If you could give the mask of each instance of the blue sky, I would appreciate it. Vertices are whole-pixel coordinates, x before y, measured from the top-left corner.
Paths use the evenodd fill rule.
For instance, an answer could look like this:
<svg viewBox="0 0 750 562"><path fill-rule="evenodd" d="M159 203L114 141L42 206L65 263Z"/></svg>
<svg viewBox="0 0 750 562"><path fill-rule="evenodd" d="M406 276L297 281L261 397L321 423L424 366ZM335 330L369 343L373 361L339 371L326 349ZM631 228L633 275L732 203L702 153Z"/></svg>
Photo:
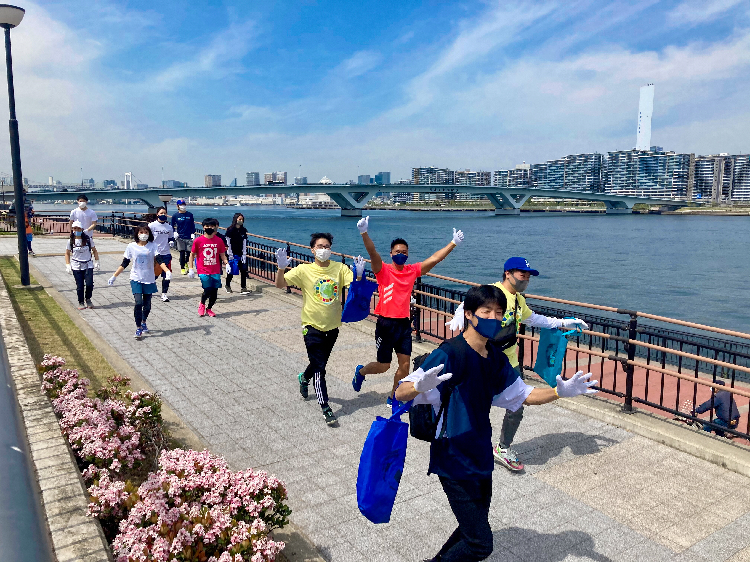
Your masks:
<svg viewBox="0 0 750 562"><path fill-rule="evenodd" d="M750 3L737 0L613 2L590 1L510 2L307 1L295 2L132 2L70 0L22 4L28 15L12 35L24 177L43 182L51 175L63 181L79 181L81 176L120 180L125 171L154 186L164 177L200 184L205 173L220 173L227 184L235 170L242 181L245 172L287 170L291 178L301 170L313 182L326 175L337 182L389 170L394 180L409 176L412 166L427 165L490 170L582 152L624 149L634 146L639 85L656 83L652 142L673 150L701 153L750 152ZM4 172L11 171L7 144L0 146Z"/></svg>

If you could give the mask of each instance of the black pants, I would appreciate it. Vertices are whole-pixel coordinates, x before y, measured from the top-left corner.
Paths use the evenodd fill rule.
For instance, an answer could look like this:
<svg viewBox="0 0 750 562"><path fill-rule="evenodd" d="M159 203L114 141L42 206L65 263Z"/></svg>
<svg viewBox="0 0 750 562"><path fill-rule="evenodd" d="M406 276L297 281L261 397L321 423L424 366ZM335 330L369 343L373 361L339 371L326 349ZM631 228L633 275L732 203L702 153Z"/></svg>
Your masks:
<svg viewBox="0 0 750 562"><path fill-rule="evenodd" d="M309 382L312 378L317 399L320 406L324 408L328 405L328 397L325 377L326 371L326 365L338 336L339 332L338 328L325 332L308 325L304 329L304 340L309 360L309 364L303 374L304 378Z"/></svg>
<svg viewBox="0 0 750 562"><path fill-rule="evenodd" d="M88 300L91 299L93 291L93 267L81 270L72 270L73 275L76 282L76 286L78 301L80 303L84 303L84 299ZM85 284L85 290L83 289Z"/></svg>
<svg viewBox="0 0 750 562"><path fill-rule="evenodd" d="M181 250L179 260L180 258L180 265L181 269L184 269L188 263L189 259L190 253L189 251Z"/></svg>
<svg viewBox="0 0 750 562"><path fill-rule="evenodd" d="M206 309L212 309L212 307L215 303L217 299L218 293L218 288L207 288L203 290L201 298L201 303L206 305Z"/></svg>
<svg viewBox="0 0 750 562"><path fill-rule="evenodd" d="M151 310L152 294L144 294L138 293L133 295L135 299L134 314L135 322L137 327L140 327L142 323L145 323Z"/></svg>
<svg viewBox="0 0 750 562"><path fill-rule="evenodd" d="M247 263L243 264L240 260L239 265L241 290L246 290L247 272ZM226 287L229 287L232 279L233 279L233 274L227 274L225 284L226 282Z"/></svg>
<svg viewBox="0 0 750 562"><path fill-rule="evenodd" d="M440 475L440 481L448 499L452 511L458 522L458 527L449 538L437 555L433 558L431 562L472 562L484 560L492 554L493 548L493 537L488 518L492 492L492 478L480 478L469 480L453 480Z"/></svg>

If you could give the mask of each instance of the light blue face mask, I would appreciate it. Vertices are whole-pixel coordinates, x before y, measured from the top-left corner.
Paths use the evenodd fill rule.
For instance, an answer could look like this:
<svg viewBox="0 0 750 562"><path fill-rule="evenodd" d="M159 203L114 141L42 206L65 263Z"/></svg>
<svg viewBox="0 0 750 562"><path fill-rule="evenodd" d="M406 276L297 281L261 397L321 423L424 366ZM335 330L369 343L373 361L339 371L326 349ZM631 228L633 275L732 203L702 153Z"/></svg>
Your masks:
<svg viewBox="0 0 750 562"><path fill-rule="evenodd" d="M78 237L82 236L82 231L74 231L74 235Z"/></svg>
<svg viewBox="0 0 750 562"><path fill-rule="evenodd" d="M474 316L477 320L477 325L473 327L480 335L489 339L495 339L502 329L502 320L481 318L475 315Z"/></svg>

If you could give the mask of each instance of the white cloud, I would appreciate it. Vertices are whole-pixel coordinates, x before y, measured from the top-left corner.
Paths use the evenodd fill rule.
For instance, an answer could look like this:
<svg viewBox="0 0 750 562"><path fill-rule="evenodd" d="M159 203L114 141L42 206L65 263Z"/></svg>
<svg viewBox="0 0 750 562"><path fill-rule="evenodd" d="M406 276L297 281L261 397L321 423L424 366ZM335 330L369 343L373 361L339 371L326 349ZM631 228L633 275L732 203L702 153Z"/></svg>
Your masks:
<svg viewBox="0 0 750 562"><path fill-rule="evenodd" d="M360 76L368 72L380 64L382 57L378 52L370 50L363 50L355 53L350 57L344 61L334 69L334 75L342 76L343 78L350 79Z"/></svg>
<svg viewBox="0 0 750 562"><path fill-rule="evenodd" d="M711 21L723 15L723 14L736 6L746 3L745 0L685 0L668 13L667 17L668 21L671 25L678 26L686 25L691 26Z"/></svg>

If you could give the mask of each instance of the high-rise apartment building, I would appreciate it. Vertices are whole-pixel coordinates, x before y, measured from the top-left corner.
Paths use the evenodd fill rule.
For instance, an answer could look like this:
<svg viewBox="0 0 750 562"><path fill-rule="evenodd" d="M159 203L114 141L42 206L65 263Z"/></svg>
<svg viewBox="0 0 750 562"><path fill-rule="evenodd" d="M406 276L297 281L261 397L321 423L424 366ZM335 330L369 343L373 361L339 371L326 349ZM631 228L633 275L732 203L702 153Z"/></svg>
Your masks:
<svg viewBox="0 0 750 562"><path fill-rule="evenodd" d="M375 183L382 185L388 185L391 183L390 172L378 172L375 176Z"/></svg>
<svg viewBox="0 0 750 562"><path fill-rule="evenodd" d="M246 179L245 186L256 186L261 185L259 172L246 172Z"/></svg>
<svg viewBox="0 0 750 562"><path fill-rule="evenodd" d="M221 187L221 175L207 174L204 178L204 187Z"/></svg>
<svg viewBox="0 0 750 562"><path fill-rule="evenodd" d="M637 136L636 149L647 151L651 148L651 120L653 111L654 91L654 84L648 84L640 88L639 110L638 115Z"/></svg>
<svg viewBox="0 0 750 562"><path fill-rule="evenodd" d="M493 175L494 177L494 186L502 188L527 188L531 187L530 178L530 164L523 163L518 165L512 170L496 170Z"/></svg>
<svg viewBox="0 0 750 562"><path fill-rule="evenodd" d="M456 185L481 186L488 186L492 185L492 176L490 171L472 171L467 169L462 171L458 170L454 172L454 180Z"/></svg>
<svg viewBox="0 0 750 562"><path fill-rule="evenodd" d="M734 155L733 172L732 201L750 201L750 154Z"/></svg>
<svg viewBox="0 0 750 562"><path fill-rule="evenodd" d="M441 169L433 167L412 168L412 179L414 184L424 185L428 184L449 185L455 184L455 172L448 169Z"/></svg>
<svg viewBox="0 0 750 562"><path fill-rule="evenodd" d="M357 184L360 185L369 185L371 182L371 178L369 174L365 174L363 175L359 175L357 180Z"/></svg>
<svg viewBox="0 0 750 562"><path fill-rule="evenodd" d="M103 180L102 185L106 188L116 188L117 186L117 181L115 180Z"/></svg>
<svg viewBox="0 0 750 562"><path fill-rule="evenodd" d="M270 173L264 173L264 185L287 185L287 172L274 172Z"/></svg>
<svg viewBox="0 0 750 562"><path fill-rule="evenodd" d="M308 183L308 178L304 176L299 176L301 177L295 177L294 180L294 184L297 185L307 185Z"/></svg>
<svg viewBox="0 0 750 562"><path fill-rule="evenodd" d="M175 188L186 187L186 183L176 180L165 180L163 183L163 187L168 188Z"/></svg>

